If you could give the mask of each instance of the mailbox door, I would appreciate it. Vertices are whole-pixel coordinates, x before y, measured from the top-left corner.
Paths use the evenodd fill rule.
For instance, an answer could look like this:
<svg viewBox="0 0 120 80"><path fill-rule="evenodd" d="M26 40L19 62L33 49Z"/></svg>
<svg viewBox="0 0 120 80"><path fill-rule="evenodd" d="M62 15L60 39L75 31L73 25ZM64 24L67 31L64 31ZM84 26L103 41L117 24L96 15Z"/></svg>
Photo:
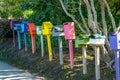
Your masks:
<svg viewBox="0 0 120 80"><path fill-rule="evenodd" d="M10 22L10 28L13 29L14 24L18 23L18 20L16 19L12 19Z"/></svg>
<svg viewBox="0 0 120 80"><path fill-rule="evenodd" d="M36 27L34 23L30 23L26 26L28 26L28 29L31 35L34 34L36 34Z"/></svg>
<svg viewBox="0 0 120 80"><path fill-rule="evenodd" d="M105 39L90 39L89 43L95 45L104 45L105 43Z"/></svg>
<svg viewBox="0 0 120 80"><path fill-rule="evenodd" d="M42 27L42 34L45 35L51 35L53 33L51 31L53 26L51 22L43 22Z"/></svg>
<svg viewBox="0 0 120 80"><path fill-rule="evenodd" d="M52 33L52 35L53 37L64 36L64 32L62 31L56 31L55 28L53 28Z"/></svg>
<svg viewBox="0 0 120 80"><path fill-rule="evenodd" d="M42 34L41 27L42 26L37 26L37 34L40 35Z"/></svg>
<svg viewBox="0 0 120 80"><path fill-rule="evenodd" d="M22 21L21 24L21 29L22 27L21 32L27 32L27 24L30 22L26 21Z"/></svg>
<svg viewBox="0 0 120 80"><path fill-rule="evenodd" d="M114 50L119 49L120 49L120 36L119 38L120 34L120 33L119 33L115 35L109 34L109 36L110 48Z"/></svg>
<svg viewBox="0 0 120 80"><path fill-rule="evenodd" d="M43 29L42 32L43 35L51 35L52 33L50 29Z"/></svg>
<svg viewBox="0 0 120 80"><path fill-rule="evenodd" d="M74 26L74 22L66 22L62 25L64 25L64 31L66 41L68 39L75 39L75 35Z"/></svg>
<svg viewBox="0 0 120 80"><path fill-rule="evenodd" d="M20 32L21 28L21 25L19 24L14 24L14 30L18 30L17 31L19 30Z"/></svg>

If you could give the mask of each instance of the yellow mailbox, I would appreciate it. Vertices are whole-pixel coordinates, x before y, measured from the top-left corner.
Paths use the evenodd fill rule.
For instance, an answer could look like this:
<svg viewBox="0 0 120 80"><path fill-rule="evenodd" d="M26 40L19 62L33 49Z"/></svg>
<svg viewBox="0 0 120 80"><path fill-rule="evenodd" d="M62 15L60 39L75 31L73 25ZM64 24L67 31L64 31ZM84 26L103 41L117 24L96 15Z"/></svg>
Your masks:
<svg viewBox="0 0 120 80"><path fill-rule="evenodd" d="M42 34L45 35L49 35L53 33L51 31L53 26L51 22L43 22L42 29Z"/></svg>
<svg viewBox="0 0 120 80"><path fill-rule="evenodd" d="M53 26L51 22L43 22L42 27L42 34L46 36L47 36L48 49L49 57L49 61L53 60L52 59L52 50L50 37L52 33L52 28Z"/></svg>

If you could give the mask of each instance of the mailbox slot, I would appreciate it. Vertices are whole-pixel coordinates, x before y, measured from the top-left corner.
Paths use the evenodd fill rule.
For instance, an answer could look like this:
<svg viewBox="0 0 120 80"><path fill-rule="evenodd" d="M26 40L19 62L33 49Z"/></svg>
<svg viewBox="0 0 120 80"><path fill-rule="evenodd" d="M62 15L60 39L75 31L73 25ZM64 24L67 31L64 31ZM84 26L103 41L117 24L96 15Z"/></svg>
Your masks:
<svg viewBox="0 0 120 80"><path fill-rule="evenodd" d="M42 34L45 35L49 35L53 33L51 31L53 26L51 22L43 22L42 27Z"/></svg>
<svg viewBox="0 0 120 80"><path fill-rule="evenodd" d="M59 25L61 26L54 26L52 30L52 36L56 37L59 36L64 36L63 26Z"/></svg>
<svg viewBox="0 0 120 80"><path fill-rule="evenodd" d="M100 34L94 34L90 36L90 38L89 43L95 45L104 45L105 43L105 36Z"/></svg>
<svg viewBox="0 0 120 80"><path fill-rule="evenodd" d="M28 26L28 30L31 35L36 34L36 27L34 23L30 23L26 26Z"/></svg>
<svg viewBox="0 0 120 80"><path fill-rule="evenodd" d="M71 39L75 39L75 35L74 26L74 22L66 22L62 25L64 25L64 30L65 38L66 40Z"/></svg>
<svg viewBox="0 0 120 80"><path fill-rule="evenodd" d="M120 49L120 33L109 33L109 36L110 48L114 50L119 49Z"/></svg>

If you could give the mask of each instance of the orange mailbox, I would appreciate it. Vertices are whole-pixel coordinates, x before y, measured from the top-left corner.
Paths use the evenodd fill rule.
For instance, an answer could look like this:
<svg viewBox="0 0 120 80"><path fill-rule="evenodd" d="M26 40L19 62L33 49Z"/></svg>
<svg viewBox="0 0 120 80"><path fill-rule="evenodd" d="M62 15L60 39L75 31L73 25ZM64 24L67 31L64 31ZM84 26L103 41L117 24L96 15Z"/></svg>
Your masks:
<svg viewBox="0 0 120 80"><path fill-rule="evenodd" d="M26 26L28 26L28 30L31 36L32 42L32 53L35 53L36 49L35 37L36 33L36 27L34 23L30 23Z"/></svg>

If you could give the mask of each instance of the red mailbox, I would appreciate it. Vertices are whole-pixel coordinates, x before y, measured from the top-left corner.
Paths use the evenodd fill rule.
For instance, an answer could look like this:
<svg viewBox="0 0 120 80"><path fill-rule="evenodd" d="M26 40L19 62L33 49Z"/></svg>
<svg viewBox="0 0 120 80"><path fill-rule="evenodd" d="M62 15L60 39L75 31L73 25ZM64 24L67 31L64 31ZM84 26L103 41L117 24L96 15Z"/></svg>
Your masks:
<svg viewBox="0 0 120 80"><path fill-rule="evenodd" d="M65 39L68 40L75 39L75 35L74 26L74 22L66 22L62 25L64 25L64 29Z"/></svg>
<svg viewBox="0 0 120 80"><path fill-rule="evenodd" d="M36 27L34 23L30 23L29 25L28 23L28 30L32 36L33 33L34 34L36 34Z"/></svg>
<svg viewBox="0 0 120 80"><path fill-rule="evenodd" d="M27 25L28 29L28 30L31 36L32 44L32 53L35 53L36 49L35 37L36 33L36 27L34 23L30 23Z"/></svg>

